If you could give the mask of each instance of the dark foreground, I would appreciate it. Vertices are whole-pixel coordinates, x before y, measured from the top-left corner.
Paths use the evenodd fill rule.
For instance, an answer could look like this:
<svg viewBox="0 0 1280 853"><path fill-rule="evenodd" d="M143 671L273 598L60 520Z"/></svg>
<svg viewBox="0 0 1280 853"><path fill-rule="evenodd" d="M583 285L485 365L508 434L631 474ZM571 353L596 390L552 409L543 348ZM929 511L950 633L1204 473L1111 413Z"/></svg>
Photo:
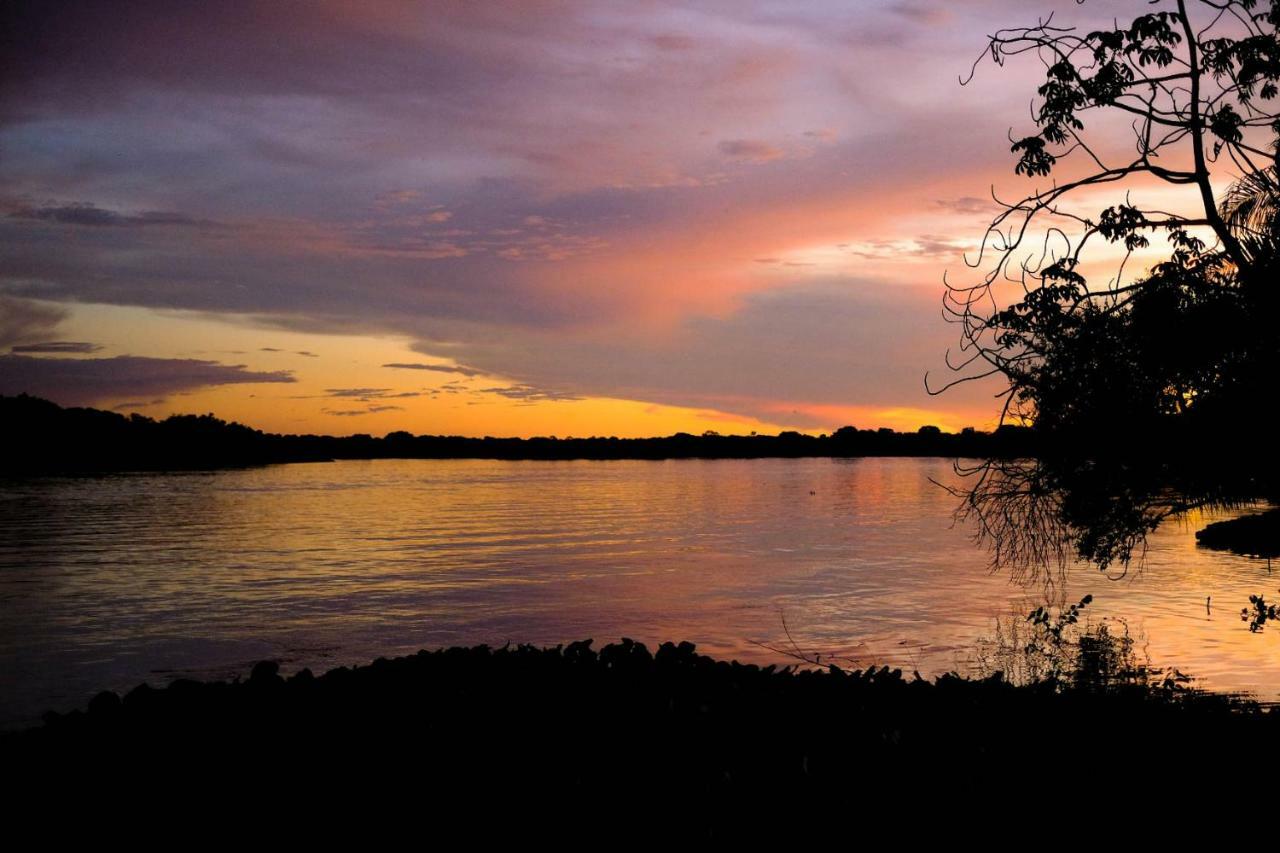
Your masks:
<svg viewBox="0 0 1280 853"><path fill-rule="evenodd" d="M43 727L4 736L3 759L9 781L22 780L24 790L106 802L124 798L153 810L227 807L309 815L310 825L370 806L438 830L481 812L489 818L465 821L472 838L587 835L603 843L656 834L685 838L844 833L843 822L991 806L1014 822L1078 798L1125 801L1125 809L1164 794L1262 792L1272 783L1280 754L1280 715L1245 701L1167 686L1100 689L1011 686L998 678L923 680L885 669L856 672L765 668L710 660L688 644L665 644L655 653L625 640L596 651L586 642L544 650L529 647L452 649L285 679L272 663L259 664L245 682L175 682L164 690L140 686L123 697L102 693L82 712L48 716Z"/></svg>

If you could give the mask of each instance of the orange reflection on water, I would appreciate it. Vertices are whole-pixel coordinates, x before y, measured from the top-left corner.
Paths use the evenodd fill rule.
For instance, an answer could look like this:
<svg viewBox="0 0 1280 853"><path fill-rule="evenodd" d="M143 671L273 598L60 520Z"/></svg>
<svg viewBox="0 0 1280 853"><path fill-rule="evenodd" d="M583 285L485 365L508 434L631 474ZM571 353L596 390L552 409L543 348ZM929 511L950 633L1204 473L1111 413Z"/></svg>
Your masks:
<svg viewBox="0 0 1280 853"><path fill-rule="evenodd" d="M1276 595L1280 582L1263 562L1197 549L1193 531L1221 514L1203 513L1164 526L1150 540L1144 564L1117 581L1079 565L1051 589L1014 585L950 518L956 500L931 481L954 482L951 462L933 459L645 461L641 462L357 461L199 474L36 480L0 485L0 676L8 686L0 716L9 719L82 703L93 691L186 674L231 676L262 657L319 669L443 645L518 642L554 644L593 636L600 644L626 635L649 643L686 639L717 655L767 662L793 640L805 648L931 674L963 667L975 640L990 634L997 616L1094 595L1090 618L1122 617L1157 665L1177 666L1209 687L1280 697L1280 634L1251 634L1238 615L1250 594Z"/></svg>

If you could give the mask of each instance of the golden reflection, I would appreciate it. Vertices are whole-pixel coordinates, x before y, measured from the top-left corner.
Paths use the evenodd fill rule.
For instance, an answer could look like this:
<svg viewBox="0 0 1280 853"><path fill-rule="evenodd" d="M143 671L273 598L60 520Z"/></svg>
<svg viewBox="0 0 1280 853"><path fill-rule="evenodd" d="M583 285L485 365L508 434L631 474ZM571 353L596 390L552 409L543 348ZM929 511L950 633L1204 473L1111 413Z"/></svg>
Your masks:
<svg viewBox="0 0 1280 853"><path fill-rule="evenodd" d="M119 476L94 480L10 482L0 492L7 510L0 531L0 591L11 603L0 614L0 659L23 655L52 691L129 687L158 668L177 673L219 673L266 656L317 669L435 646L516 641L551 644L591 637L603 642L625 635L649 643L684 638L717 655L760 661L777 659L759 644L781 647L794 640L805 648L931 674L963 666L973 642L991 633L996 616L1093 595L1089 619L1124 618L1154 664L1192 673L1207 687L1280 697L1280 660L1272 633L1251 634L1238 615L1252 593L1274 595L1280 580L1261 562L1196 548L1194 530L1228 514L1206 510L1163 526L1150 537L1144 566L1121 581L1108 580L1089 565L1074 565L1053 589L1013 584L1006 573L987 571L986 555L970 543L971 529L951 526L954 498L930 482L956 482L945 459L855 459L532 462L389 460L288 465L213 474Z"/></svg>

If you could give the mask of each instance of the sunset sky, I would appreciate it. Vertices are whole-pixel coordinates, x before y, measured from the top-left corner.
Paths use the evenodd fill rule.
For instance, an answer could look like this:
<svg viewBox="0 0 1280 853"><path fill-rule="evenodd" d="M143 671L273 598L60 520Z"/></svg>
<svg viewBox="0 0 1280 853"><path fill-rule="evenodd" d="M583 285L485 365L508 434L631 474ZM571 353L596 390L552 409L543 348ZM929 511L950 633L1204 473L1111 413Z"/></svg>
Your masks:
<svg viewBox="0 0 1280 853"><path fill-rule="evenodd" d="M943 271L958 277L993 212L990 190L1021 197L1033 184L1013 175L1007 132L1027 128L1038 65L981 66L971 86L958 85L993 30L1051 13L1090 25L1135 13L1134 3L1032 0L781 2L212 2L31 3L10 22L0 54L0 390L154 416L207 411L272 431L588 436L857 427L990 426L998 410L990 383L928 397L922 377L944 373L943 355L957 335L940 317Z"/></svg>

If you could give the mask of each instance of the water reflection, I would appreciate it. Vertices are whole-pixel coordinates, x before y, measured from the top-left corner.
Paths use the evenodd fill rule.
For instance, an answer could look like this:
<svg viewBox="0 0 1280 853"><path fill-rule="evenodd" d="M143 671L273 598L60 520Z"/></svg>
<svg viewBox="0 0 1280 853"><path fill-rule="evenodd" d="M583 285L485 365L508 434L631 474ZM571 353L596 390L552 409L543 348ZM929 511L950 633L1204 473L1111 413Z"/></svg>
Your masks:
<svg viewBox="0 0 1280 853"><path fill-rule="evenodd" d="M956 462L957 483L944 487L961 501L956 517L974 527L977 541L989 549L993 568L1009 570L1020 578L1050 583L1076 561L1091 563L1104 572L1126 573L1135 559L1141 564L1150 533L1167 520L1207 508L1238 511L1255 508L1260 502L1251 482L1229 482L1219 477L1193 476L1191 466L1144 465L1141 460L1048 456L1037 459L990 459L975 463Z"/></svg>
<svg viewBox="0 0 1280 853"><path fill-rule="evenodd" d="M1041 584L1011 585L1008 573L990 573L985 553L972 547L973 523L952 524L955 498L934 483L963 488L949 461L928 459L652 461L646 462L359 461L201 474L9 481L0 488L0 717L10 720L49 706L77 706L95 691L184 674L221 677L241 673L262 657L318 669L441 645L516 642L551 644L582 638L694 641L707 653L763 661L776 659L756 643L785 646L784 618L798 644L829 654L934 673L961 666L997 615L1094 596L1097 617L1123 616L1148 638L1151 658L1199 675L1210 686L1280 695L1280 661L1272 634L1251 635L1238 616L1249 595L1270 589L1265 564L1195 548L1194 530L1230 511L1197 509L1162 526L1146 539L1145 570L1111 584L1089 566L1069 561L1047 596ZM1206 597L1223 604L1206 614Z"/></svg>
<svg viewBox="0 0 1280 853"><path fill-rule="evenodd" d="M1208 509L1237 511L1236 517L1207 523L1194 534L1199 546L1265 560L1269 576L1273 557L1280 553L1280 508L1256 512L1266 502L1261 499L1273 477L1257 478L1255 467L1242 466L1239 459L1214 462L1203 454L1186 456L1171 466L1155 454L1134 453L1122 457L1093 453L1046 453L1035 459L988 459L975 464L957 462L954 468L962 484L943 487L961 501L956 518L975 527L975 540L990 551L993 570L1009 570L1014 577L1050 586L1075 563L1093 564L1111 580L1124 576L1135 562L1141 567L1151 533L1172 518L1192 519L1194 511ZM1269 623L1280 621L1275 601L1261 594L1250 594L1239 615L1251 633L1261 633ZM1205 596L1206 617L1212 617L1212 596ZM1228 610L1245 602L1237 600L1228 602Z"/></svg>

